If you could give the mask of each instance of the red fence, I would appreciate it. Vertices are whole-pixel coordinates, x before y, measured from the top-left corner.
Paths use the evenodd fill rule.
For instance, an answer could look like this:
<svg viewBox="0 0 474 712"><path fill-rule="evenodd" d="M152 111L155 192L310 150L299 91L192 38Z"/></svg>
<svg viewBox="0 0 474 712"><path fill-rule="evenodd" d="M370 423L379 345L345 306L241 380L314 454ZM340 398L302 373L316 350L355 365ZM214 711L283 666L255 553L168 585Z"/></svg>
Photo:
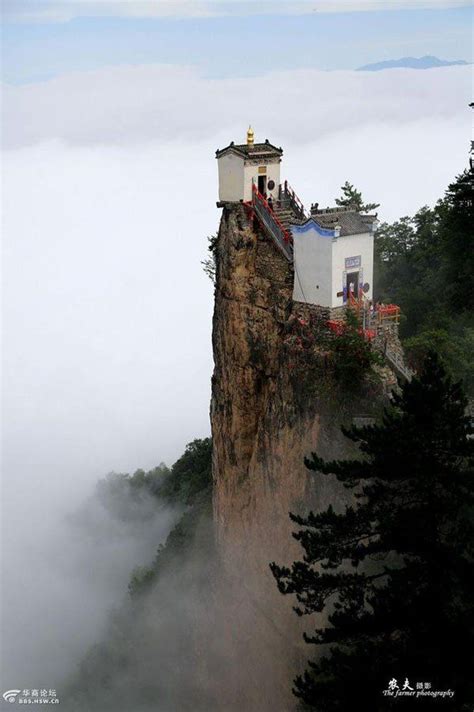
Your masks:
<svg viewBox="0 0 474 712"><path fill-rule="evenodd" d="M262 225L273 239L276 245L289 261L293 260L292 247L292 237L291 232L284 227L275 214L267 201L254 184L252 187L252 200L251 207Z"/></svg>

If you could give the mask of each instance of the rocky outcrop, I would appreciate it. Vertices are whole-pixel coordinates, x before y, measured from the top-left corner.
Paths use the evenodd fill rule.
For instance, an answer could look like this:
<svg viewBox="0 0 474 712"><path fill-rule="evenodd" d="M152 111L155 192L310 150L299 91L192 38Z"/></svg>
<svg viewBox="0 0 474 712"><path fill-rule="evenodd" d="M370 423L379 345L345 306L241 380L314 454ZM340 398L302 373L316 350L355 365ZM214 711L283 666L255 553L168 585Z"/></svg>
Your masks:
<svg viewBox="0 0 474 712"><path fill-rule="evenodd" d="M326 389L323 352L319 366L312 371L311 388L294 368L288 349L288 330L298 313L298 306L292 302L293 267L253 222L243 206L224 207L216 248L217 269L213 337L215 368L213 377L211 413L213 444L214 510L217 543L221 562L220 600L225 612L224 631L226 663L216 683L221 710L245 712L284 712L295 709L295 699L291 693L291 681L303 668L310 651L302 640L303 626L314 627L314 622L298 619L291 607L293 602L279 593L269 569L269 562L290 563L301 554L293 537L288 512L303 512L343 503L344 494L333 479L308 473L302 459L313 450L328 458L343 456L348 444L340 431L340 422L362 407L357 403L343 403Z"/></svg>

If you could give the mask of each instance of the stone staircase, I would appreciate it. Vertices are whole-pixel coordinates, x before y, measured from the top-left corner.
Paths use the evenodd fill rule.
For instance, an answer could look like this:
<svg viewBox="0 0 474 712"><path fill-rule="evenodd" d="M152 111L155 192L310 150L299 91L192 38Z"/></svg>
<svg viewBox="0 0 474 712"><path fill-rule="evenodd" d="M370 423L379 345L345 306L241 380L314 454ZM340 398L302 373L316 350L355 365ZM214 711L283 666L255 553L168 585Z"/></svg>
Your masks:
<svg viewBox="0 0 474 712"><path fill-rule="evenodd" d="M374 324L376 335L372 342L373 346L383 355L387 363L399 379L410 381L415 374L406 363L403 348L400 341L398 331L398 324L393 322L384 324Z"/></svg>
<svg viewBox="0 0 474 712"><path fill-rule="evenodd" d="M273 207L258 191L254 185L252 191L252 199L251 206L255 215L259 220L262 226L278 248L289 262L293 262L293 250L291 232L280 221Z"/></svg>
<svg viewBox="0 0 474 712"><path fill-rule="evenodd" d="M292 245L287 243L282 239L281 228L291 234L290 224L300 224L303 218L296 211L291 202L287 199L276 201L269 207L267 202L262 200L258 193L254 197L253 204L257 214L260 218L262 224L274 241L277 246L289 261L293 260ZM398 328L396 324L390 324L386 329L374 323L377 334L373 344L383 355L391 368L399 378L410 381L414 374L412 370L406 365L402 348L398 336ZM369 322L366 327L373 326ZM345 311L342 310L341 318Z"/></svg>
<svg viewBox="0 0 474 712"><path fill-rule="evenodd" d="M307 218L307 214L301 202L286 181L279 188L278 199L267 201L266 197L260 194L255 183L252 187L252 200L248 203L264 229L273 240L275 244L291 263L293 259L293 243L290 225L300 223Z"/></svg>
<svg viewBox="0 0 474 712"><path fill-rule="evenodd" d="M299 222L292 210L288 207L285 207L274 204L273 211L276 217L286 230L290 231L290 224Z"/></svg>
<svg viewBox="0 0 474 712"><path fill-rule="evenodd" d="M275 243L278 248L291 263L293 259L293 249L291 237L291 224L301 224L305 219L306 213L301 203L289 186L285 182L284 191L280 185L279 200L268 203L254 186L252 194L252 206L263 227ZM370 313L368 314L368 323L363 321L364 329L374 327L375 338L373 344L383 355L388 364L399 378L410 381L414 374L405 362L403 351L398 335L398 323L391 323L384 328L376 321L372 325ZM345 309L341 309L339 320L344 316ZM357 312L360 316L360 304ZM357 307L355 301L353 306ZM365 309L362 310L365 316Z"/></svg>

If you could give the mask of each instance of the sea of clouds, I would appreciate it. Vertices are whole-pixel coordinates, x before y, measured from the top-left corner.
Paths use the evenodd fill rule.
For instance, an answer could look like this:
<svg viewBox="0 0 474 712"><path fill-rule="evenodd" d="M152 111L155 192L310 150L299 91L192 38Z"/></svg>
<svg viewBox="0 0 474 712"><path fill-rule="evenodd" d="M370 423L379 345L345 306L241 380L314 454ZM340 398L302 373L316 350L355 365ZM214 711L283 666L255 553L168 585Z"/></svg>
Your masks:
<svg viewBox="0 0 474 712"><path fill-rule="evenodd" d="M380 202L379 217L390 221L435 201L466 164L469 140L470 67L452 67L426 71L398 70L374 73L306 70L277 73L251 79L210 79L185 66L124 66L61 76L48 82L3 88L4 378L3 483L6 572L4 576L4 634L9 686L57 685L99 634L107 610L123 597L130 568L145 561L170 525L170 518L121 536L115 525L104 526L100 545L67 518L89 495L95 481L107 472L149 468L161 461L173 462L190 439L209 435L208 414L212 365L211 342L212 286L199 265L206 254L206 238L218 228L216 148L244 140L248 123L254 126L257 140L268 139L284 149L282 172L307 204L331 205L345 179L354 183L368 200Z"/></svg>

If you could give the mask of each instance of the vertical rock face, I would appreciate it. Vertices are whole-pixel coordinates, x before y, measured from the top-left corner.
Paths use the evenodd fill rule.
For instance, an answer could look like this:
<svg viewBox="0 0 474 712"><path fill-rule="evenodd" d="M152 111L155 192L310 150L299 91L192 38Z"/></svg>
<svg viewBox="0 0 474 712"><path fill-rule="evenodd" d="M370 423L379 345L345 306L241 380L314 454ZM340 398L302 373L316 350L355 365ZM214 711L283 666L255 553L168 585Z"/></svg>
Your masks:
<svg viewBox="0 0 474 712"><path fill-rule="evenodd" d="M295 309L291 299L293 280L292 266L250 220L242 206L230 206L223 211L216 249L217 273L213 336L215 366L212 391L211 415L213 442L214 511L216 535L222 566L222 604L225 610L224 643L229 664L220 671L219 696L221 710L272 712L295 709L295 699L291 693L292 680L303 668L310 651L301 638L304 622L297 618L291 608L294 603L279 593L268 566L270 561L289 563L301 555L299 547L291 536L292 526L287 512L305 512L342 500L342 492L331 479L311 475L304 466L303 457L313 450L326 457L341 456L346 446L340 433L340 416L338 404L317 397L308 397L295 381L284 345L286 329Z"/></svg>

